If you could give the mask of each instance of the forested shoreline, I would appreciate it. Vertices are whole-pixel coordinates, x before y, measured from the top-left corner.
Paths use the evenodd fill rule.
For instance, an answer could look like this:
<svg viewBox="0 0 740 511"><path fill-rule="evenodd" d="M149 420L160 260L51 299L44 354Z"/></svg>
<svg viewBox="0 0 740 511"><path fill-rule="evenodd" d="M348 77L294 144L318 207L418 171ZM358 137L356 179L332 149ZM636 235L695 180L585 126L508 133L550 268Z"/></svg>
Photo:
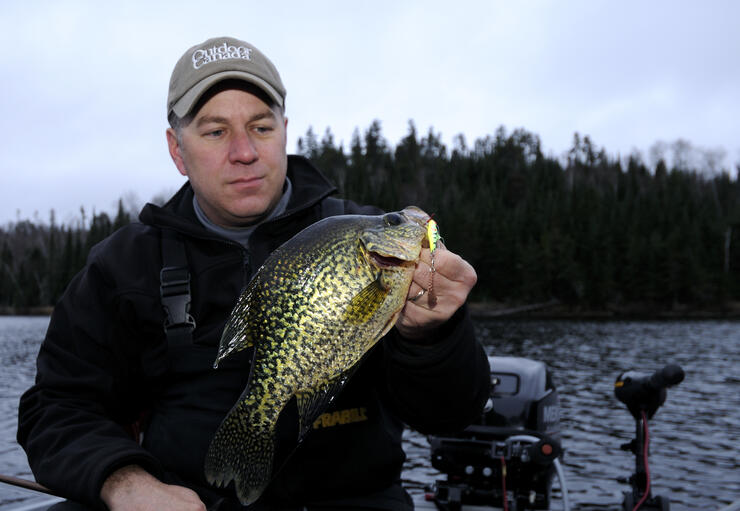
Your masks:
<svg viewBox="0 0 740 511"><path fill-rule="evenodd" d="M463 136L456 136L450 149L432 129L422 137L410 121L408 134L394 146L383 138L380 122L375 121L363 132L356 130L347 150L336 142L328 129L320 140L310 129L298 142L298 153L310 158L339 188L340 196L394 210L415 203L435 216L447 245L475 266L479 280L470 299L513 307L539 303L559 303L562 311L620 311L626 313L702 310L727 311L740 299L740 188L737 177L708 157L698 163L689 158L689 144L679 141L670 148L675 152L670 159L656 152L656 163L650 168L637 153L624 158L611 155L575 133L571 149L561 158L543 154L538 136L521 129L508 133L502 128L468 146ZM15 312L54 305L70 279L83 265L90 247L136 217L119 203L117 214L97 213L66 226L57 224L51 211L48 222L16 221L0 228L0 311Z"/></svg>

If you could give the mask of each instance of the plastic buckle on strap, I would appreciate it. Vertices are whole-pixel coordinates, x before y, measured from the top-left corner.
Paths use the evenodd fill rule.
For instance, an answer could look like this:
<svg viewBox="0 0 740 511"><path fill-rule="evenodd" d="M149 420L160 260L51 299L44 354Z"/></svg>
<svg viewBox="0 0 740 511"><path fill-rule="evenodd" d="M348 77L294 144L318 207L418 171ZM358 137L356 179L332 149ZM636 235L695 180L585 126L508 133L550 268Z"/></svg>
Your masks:
<svg viewBox="0 0 740 511"><path fill-rule="evenodd" d="M177 328L188 328L191 332L195 327L195 319L188 313L191 300L190 291L190 276L187 267L164 267L160 273L160 280L161 284L160 291L162 303L167 315L164 326L165 332Z"/></svg>

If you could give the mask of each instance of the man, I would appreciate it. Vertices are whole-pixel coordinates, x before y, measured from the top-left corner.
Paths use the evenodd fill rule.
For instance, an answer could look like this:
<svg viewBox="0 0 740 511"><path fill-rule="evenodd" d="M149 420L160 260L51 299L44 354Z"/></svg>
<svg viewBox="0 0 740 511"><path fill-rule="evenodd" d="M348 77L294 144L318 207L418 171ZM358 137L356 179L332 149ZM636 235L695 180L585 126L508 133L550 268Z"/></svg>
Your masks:
<svg viewBox="0 0 740 511"><path fill-rule="evenodd" d="M146 205L140 216L141 222L125 227L91 250L86 268L74 278L54 312L46 338L39 352L37 382L20 400L18 436L38 481L88 507L130 510L240 509L232 488L218 489L208 486L203 473L204 456L214 432L245 387L250 365L249 349L232 356L214 371L212 367L223 326L242 288L271 251L305 227L326 216L343 213L380 214L378 209L328 197L336 191L306 159L286 155L285 89L273 64L249 43L224 37L211 39L188 50L174 67L169 89L167 142L174 164L189 180L165 206ZM404 423L425 433L462 429L478 415L488 396L489 376L486 356L475 340L464 303L477 277L472 266L446 249L435 253L437 306L431 308L423 291L429 278L430 253L424 250L407 303L396 326L370 353L334 403L276 475L263 496L249 509L413 509L399 481L404 457L400 442ZM142 444L132 439L129 426L144 414L147 418Z"/></svg>

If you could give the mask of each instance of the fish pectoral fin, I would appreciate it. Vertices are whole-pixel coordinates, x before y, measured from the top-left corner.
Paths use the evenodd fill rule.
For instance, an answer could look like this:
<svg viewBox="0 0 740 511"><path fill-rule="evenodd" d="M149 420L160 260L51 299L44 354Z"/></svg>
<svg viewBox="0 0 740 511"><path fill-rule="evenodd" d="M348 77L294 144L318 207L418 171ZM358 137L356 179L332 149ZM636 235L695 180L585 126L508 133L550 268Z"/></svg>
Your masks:
<svg viewBox="0 0 740 511"><path fill-rule="evenodd" d="M379 308L390 291L382 285L380 274L379 277L358 293L349 303L344 313L344 320L354 324L360 324L368 322Z"/></svg>
<svg viewBox="0 0 740 511"><path fill-rule="evenodd" d="M346 382L354 371L354 366L349 369L344 371L332 379L314 388L301 390L296 393L296 400L299 418L299 442L300 442L326 408L340 392Z"/></svg>

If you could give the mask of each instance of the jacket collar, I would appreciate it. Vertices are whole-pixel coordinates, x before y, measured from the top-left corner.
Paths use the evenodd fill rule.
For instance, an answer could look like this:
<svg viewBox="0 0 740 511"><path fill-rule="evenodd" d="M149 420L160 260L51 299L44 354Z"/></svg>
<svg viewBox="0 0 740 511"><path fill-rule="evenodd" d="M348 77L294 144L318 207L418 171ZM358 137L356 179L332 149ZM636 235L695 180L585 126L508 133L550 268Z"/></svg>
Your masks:
<svg viewBox="0 0 740 511"><path fill-rule="evenodd" d="M293 184L293 189L290 201L285 212L273 221L278 221L310 208L326 197L336 192L336 187L306 158L296 155L289 155L287 174ZM203 227L197 219L192 204L193 190L188 180L162 207L149 203L143 208L139 216L140 221L145 224L160 227L168 227L184 233L202 237L212 237L213 235Z"/></svg>

